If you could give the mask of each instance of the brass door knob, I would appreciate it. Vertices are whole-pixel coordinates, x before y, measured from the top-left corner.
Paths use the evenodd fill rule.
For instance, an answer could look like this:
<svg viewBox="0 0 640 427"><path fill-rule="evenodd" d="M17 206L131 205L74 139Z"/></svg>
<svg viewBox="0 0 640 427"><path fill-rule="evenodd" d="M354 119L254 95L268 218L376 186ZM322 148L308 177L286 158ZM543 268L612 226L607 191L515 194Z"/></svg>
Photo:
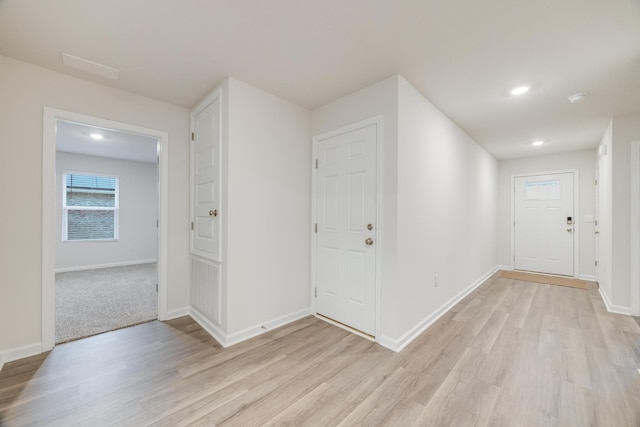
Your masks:
<svg viewBox="0 0 640 427"><path fill-rule="evenodd" d="M366 245L371 246L373 243L374 242L372 238L367 238L365 241Z"/></svg>
<svg viewBox="0 0 640 427"><path fill-rule="evenodd" d="M209 213L210 216L217 217L218 213L218 211L216 210L210 210Z"/></svg>

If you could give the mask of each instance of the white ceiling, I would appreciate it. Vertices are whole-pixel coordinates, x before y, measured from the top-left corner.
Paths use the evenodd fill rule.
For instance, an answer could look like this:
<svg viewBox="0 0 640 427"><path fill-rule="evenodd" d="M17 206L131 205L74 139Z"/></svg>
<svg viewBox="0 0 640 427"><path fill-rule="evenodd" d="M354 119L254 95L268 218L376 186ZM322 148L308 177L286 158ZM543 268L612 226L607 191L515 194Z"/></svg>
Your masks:
<svg viewBox="0 0 640 427"><path fill-rule="evenodd" d="M84 124L58 120L56 124L56 150L59 151L103 157L108 157L150 163L157 163L158 140L152 137L125 132L104 128L100 128ZM101 140L97 140L91 137L91 133L103 136Z"/></svg>
<svg viewBox="0 0 640 427"><path fill-rule="evenodd" d="M0 0L0 54L72 75L190 108L227 76L232 76L311 109L399 72L439 108L498 159L595 148L611 116L640 111L640 0L268 0L135 0L87 1L83 0ZM64 52L121 70L116 82L63 66L60 53ZM515 99L507 91L521 82L535 85L531 93ZM590 93L584 102L572 105L566 97L579 92ZM542 138L549 143L535 149L527 143Z"/></svg>

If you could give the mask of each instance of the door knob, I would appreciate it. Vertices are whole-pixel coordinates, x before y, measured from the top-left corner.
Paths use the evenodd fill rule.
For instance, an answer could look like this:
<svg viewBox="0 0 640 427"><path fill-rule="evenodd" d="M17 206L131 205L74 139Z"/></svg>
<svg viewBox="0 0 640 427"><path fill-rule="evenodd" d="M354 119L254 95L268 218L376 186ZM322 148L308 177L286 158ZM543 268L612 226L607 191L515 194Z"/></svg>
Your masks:
<svg viewBox="0 0 640 427"><path fill-rule="evenodd" d="M210 210L209 213L210 216L217 217L218 213L218 211L216 210Z"/></svg>
<svg viewBox="0 0 640 427"><path fill-rule="evenodd" d="M574 230L571 228L567 228L567 232L571 232Z"/></svg>
<svg viewBox="0 0 640 427"><path fill-rule="evenodd" d="M600 234L600 232L596 230L595 233L596 234Z"/></svg>
<svg viewBox="0 0 640 427"><path fill-rule="evenodd" d="M365 242L367 246L371 246L373 243L374 242L372 238L367 238L365 241Z"/></svg>

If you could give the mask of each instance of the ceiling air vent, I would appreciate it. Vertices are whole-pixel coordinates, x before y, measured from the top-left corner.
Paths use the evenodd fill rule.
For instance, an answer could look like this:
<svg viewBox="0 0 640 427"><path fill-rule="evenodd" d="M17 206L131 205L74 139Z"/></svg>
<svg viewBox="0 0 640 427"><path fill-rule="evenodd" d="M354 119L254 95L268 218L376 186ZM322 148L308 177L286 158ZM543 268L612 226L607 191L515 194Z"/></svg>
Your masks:
<svg viewBox="0 0 640 427"><path fill-rule="evenodd" d="M116 80L118 79L120 70L104 65L100 64L81 58L66 53L62 53L62 61L64 65L86 72L101 76L109 79Z"/></svg>

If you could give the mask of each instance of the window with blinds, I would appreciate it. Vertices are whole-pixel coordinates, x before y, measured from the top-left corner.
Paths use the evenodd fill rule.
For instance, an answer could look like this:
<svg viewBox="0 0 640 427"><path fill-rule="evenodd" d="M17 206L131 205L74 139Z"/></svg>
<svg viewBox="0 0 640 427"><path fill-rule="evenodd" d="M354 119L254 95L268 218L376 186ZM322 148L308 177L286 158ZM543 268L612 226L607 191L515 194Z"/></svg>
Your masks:
<svg viewBox="0 0 640 427"><path fill-rule="evenodd" d="M63 180L64 185L62 202L63 210L63 241L93 241L114 240L118 239L118 209L119 205L118 196L118 178L113 176L77 174L73 173L63 173Z"/></svg>

